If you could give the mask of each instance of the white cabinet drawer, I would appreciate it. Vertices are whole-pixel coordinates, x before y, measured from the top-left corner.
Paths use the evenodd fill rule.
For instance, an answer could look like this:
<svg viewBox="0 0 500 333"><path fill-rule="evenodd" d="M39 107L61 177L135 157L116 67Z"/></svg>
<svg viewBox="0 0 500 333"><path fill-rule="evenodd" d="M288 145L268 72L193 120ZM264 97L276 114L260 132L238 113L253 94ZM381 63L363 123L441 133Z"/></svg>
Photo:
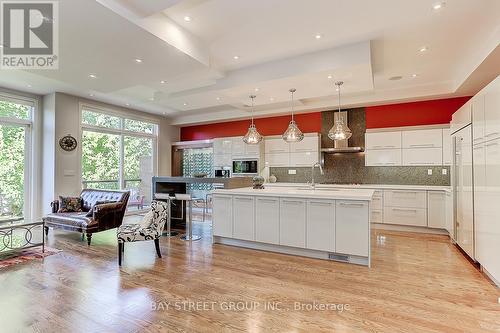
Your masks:
<svg viewBox="0 0 500 333"><path fill-rule="evenodd" d="M289 143L285 142L282 138L268 138L270 139L265 139L265 152L266 154L271 153L287 153L291 150L290 149Z"/></svg>
<svg viewBox="0 0 500 333"><path fill-rule="evenodd" d="M305 248L306 244L306 205L304 199L290 199L280 198L280 245Z"/></svg>
<svg viewBox="0 0 500 333"><path fill-rule="evenodd" d="M297 152L318 152L320 147L319 136L305 136L303 140L299 142L290 144L290 150L292 153Z"/></svg>
<svg viewBox="0 0 500 333"><path fill-rule="evenodd" d="M380 210L372 210L371 213L371 223L383 223L383 211L382 209Z"/></svg>
<svg viewBox="0 0 500 333"><path fill-rule="evenodd" d="M401 148L401 134L400 130L395 132L383 132L365 133L365 145L367 150L378 149L390 149Z"/></svg>
<svg viewBox="0 0 500 333"><path fill-rule="evenodd" d="M368 223L369 215L368 202L348 201L336 201L335 216L335 247L337 253L361 256L369 256L369 227Z"/></svg>
<svg viewBox="0 0 500 333"><path fill-rule="evenodd" d="M427 222L426 209L412 208L386 207L384 209L384 224L392 224L414 226L420 226L427 227Z"/></svg>
<svg viewBox="0 0 500 333"><path fill-rule="evenodd" d="M419 208L426 209L427 202L426 201L426 191L417 191L395 190L385 190L384 193L384 206L387 207L412 208Z"/></svg>
<svg viewBox="0 0 500 333"><path fill-rule="evenodd" d="M411 149L403 149L402 155L403 165L406 166L419 166L438 165L442 165L442 148L413 148Z"/></svg>
<svg viewBox="0 0 500 333"><path fill-rule="evenodd" d="M319 162L319 154L316 150L316 152L300 152L290 153L290 166L303 167L310 167L315 163Z"/></svg>
<svg viewBox="0 0 500 333"><path fill-rule="evenodd" d="M216 236L229 237L233 237L233 211L232 196L218 195L213 195L213 235Z"/></svg>
<svg viewBox="0 0 500 333"><path fill-rule="evenodd" d="M446 193L439 191L429 191L427 195L428 195L428 227L446 229Z"/></svg>
<svg viewBox="0 0 500 333"><path fill-rule="evenodd" d="M288 153L266 153L265 157L266 161L266 166L273 167L286 167L290 165L290 154Z"/></svg>
<svg viewBox="0 0 500 333"><path fill-rule="evenodd" d="M255 211L254 206L254 198L249 196L233 196L233 238L245 240L255 240L255 224L254 215Z"/></svg>
<svg viewBox="0 0 500 333"><path fill-rule="evenodd" d="M280 217L279 213L280 209L279 197L257 197L255 204L256 208L255 217L255 241L260 242L274 244L279 244L279 221Z"/></svg>
<svg viewBox="0 0 500 333"><path fill-rule="evenodd" d="M307 201L307 217L306 221L307 225L306 232L306 247L309 249L325 251L331 252L335 252L335 200L311 200L313 199Z"/></svg>
<svg viewBox="0 0 500 333"><path fill-rule="evenodd" d="M383 209L383 197L379 196L374 196L371 203L371 209L375 210L379 210Z"/></svg>
<svg viewBox="0 0 500 333"><path fill-rule="evenodd" d="M401 149L383 149L379 150L372 150L366 151L365 156L365 166L400 166L402 161L402 156Z"/></svg>
<svg viewBox="0 0 500 333"><path fill-rule="evenodd" d="M422 130L402 131L402 148L437 148L442 147L442 129L430 129L426 130Z"/></svg>

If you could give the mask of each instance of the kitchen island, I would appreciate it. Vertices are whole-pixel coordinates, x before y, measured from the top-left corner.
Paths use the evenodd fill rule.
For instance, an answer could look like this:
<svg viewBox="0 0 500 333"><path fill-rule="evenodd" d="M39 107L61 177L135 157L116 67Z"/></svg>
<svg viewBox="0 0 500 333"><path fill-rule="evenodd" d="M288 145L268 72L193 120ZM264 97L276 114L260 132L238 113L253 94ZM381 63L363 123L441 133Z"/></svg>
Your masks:
<svg viewBox="0 0 500 333"><path fill-rule="evenodd" d="M267 188L263 189L241 188L237 189L222 189L213 191L213 242L216 243L262 250L365 265L370 266L370 205L374 194L373 190L363 189Z"/></svg>

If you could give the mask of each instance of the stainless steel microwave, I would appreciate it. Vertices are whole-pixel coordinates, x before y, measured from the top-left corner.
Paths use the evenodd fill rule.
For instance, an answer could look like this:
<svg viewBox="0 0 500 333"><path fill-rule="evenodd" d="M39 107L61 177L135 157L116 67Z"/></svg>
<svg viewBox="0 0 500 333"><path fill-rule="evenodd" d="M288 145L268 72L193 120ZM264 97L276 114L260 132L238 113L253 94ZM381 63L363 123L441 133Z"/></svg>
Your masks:
<svg viewBox="0 0 500 333"><path fill-rule="evenodd" d="M257 175L258 173L258 159L246 159L242 160L233 160L232 165L233 166L232 171L233 176L242 175Z"/></svg>

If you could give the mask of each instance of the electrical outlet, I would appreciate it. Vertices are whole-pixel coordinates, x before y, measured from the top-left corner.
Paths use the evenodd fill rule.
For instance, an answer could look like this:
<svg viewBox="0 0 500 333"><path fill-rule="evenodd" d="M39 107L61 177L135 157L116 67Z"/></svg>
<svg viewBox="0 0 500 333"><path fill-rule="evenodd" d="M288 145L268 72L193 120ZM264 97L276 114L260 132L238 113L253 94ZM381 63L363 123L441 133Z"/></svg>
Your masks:
<svg viewBox="0 0 500 333"><path fill-rule="evenodd" d="M428 175L432 175L433 173L432 169L428 169L427 172Z"/></svg>
<svg viewBox="0 0 500 333"><path fill-rule="evenodd" d="M447 169L442 169L442 175L447 175Z"/></svg>
<svg viewBox="0 0 500 333"><path fill-rule="evenodd" d="M296 170L292 169L289 169L288 172L289 175L296 175L297 171L296 173Z"/></svg>

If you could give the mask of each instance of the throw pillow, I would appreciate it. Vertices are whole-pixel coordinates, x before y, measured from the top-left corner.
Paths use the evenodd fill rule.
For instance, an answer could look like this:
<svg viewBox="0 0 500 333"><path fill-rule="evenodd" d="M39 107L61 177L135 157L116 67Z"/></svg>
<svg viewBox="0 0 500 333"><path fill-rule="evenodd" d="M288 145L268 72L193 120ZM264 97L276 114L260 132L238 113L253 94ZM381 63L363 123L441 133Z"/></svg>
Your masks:
<svg viewBox="0 0 500 333"><path fill-rule="evenodd" d="M97 201L91 208L88 212L87 211L86 217L93 217L93 213L94 211L96 206L102 204L113 203L117 201L108 200L104 200L106 201Z"/></svg>
<svg viewBox="0 0 500 333"><path fill-rule="evenodd" d="M82 199L79 197L65 197L59 196L59 208L58 213L77 212L82 212Z"/></svg>
<svg viewBox="0 0 500 333"><path fill-rule="evenodd" d="M149 228L153 222L154 215L152 210L151 210L147 213L146 213L142 220L140 224L141 228Z"/></svg>

